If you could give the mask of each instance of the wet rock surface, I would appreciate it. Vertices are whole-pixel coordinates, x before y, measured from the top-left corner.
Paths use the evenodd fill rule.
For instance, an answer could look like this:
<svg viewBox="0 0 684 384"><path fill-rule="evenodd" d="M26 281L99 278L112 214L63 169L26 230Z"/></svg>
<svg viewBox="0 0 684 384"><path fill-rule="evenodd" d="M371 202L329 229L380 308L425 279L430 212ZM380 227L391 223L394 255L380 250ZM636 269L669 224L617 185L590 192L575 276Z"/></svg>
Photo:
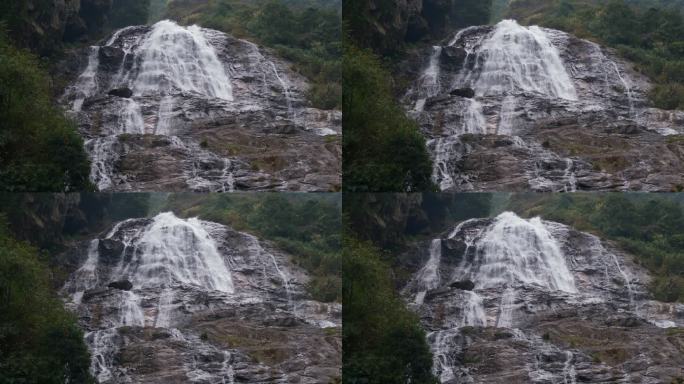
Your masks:
<svg viewBox="0 0 684 384"><path fill-rule="evenodd" d="M563 191L586 190L642 191L671 191L681 189L684 183L681 171L684 167L684 112L659 110L648 106L647 95L651 86L647 79L609 49L556 30L519 26L512 21L505 21L496 26L469 27L440 45L422 51L421 71L403 99L409 114L418 121L435 163L433 178L442 191Z"/></svg>
<svg viewBox="0 0 684 384"><path fill-rule="evenodd" d="M92 161L91 179L102 191L221 191L244 190L331 191L340 189L341 145L341 111L312 109L305 98L308 87L305 79L289 69L289 65L256 45L213 30L179 26L169 21L163 21L153 26L128 27L118 31L99 46L92 47L61 65L74 80L62 98L62 103L77 122Z"/></svg>
<svg viewBox="0 0 684 384"><path fill-rule="evenodd" d="M119 223L100 238L73 249L71 253L80 255L80 267L72 273L62 291L67 299L67 306L77 313L92 355L91 370L100 383L157 383L180 382L206 383L329 383L341 377L341 304L312 301L304 289L308 279L304 272L291 264L287 256L252 236L218 224L191 219L181 220L167 212L152 219L133 219ZM121 252L108 263L101 262L98 242L122 243Z"/></svg>
<svg viewBox="0 0 684 384"><path fill-rule="evenodd" d="M421 318L434 356L434 372L442 383L670 383L684 377L684 308L682 304L664 303L653 300L646 288L651 278L627 255L597 237L554 222L521 219L508 212L494 219L475 219L464 222L433 241L422 245L419 252L424 264L402 291L406 299ZM465 279L472 280L474 290L464 290L461 284Z"/></svg>

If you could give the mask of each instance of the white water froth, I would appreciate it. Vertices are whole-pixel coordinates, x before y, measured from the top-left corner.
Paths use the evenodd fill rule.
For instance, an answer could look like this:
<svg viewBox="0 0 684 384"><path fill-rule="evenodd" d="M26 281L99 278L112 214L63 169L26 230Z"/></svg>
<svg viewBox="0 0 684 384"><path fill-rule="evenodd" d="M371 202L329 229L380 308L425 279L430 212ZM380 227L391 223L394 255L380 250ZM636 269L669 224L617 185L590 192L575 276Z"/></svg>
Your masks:
<svg viewBox="0 0 684 384"><path fill-rule="evenodd" d="M577 291L572 274L568 268L559 244L542 222L538 217L527 220L521 218L511 212L504 212L498 216L493 224L477 242L474 259L468 267L470 279L475 282L477 288L486 288L517 284L536 285L553 290L559 290L573 293Z"/></svg>
<svg viewBox="0 0 684 384"><path fill-rule="evenodd" d="M128 263L124 265L122 278L128 278L135 286L144 287L150 287L169 286L175 284L189 285L230 293L234 292L231 274L218 250L216 242L209 234L197 218L181 219L169 211L156 216L153 221L145 230L136 245L137 252Z"/></svg>
<svg viewBox="0 0 684 384"><path fill-rule="evenodd" d="M141 46L139 54L142 59L132 88L136 94L157 93L172 90L179 90L187 92L195 92L203 95L233 101L232 84L213 46L209 44L202 30L197 26L182 27L170 20L163 20L154 25L150 34L145 39Z"/></svg>
<svg viewBox="0 0 684 384"><path fill-rule="evenodd" d="M466 80L473 83L473 87L478 96L495 95L519 91L535 92L551 97L573 100L577 100L577 94L573 83L564 66L558 50L550 41L544 31L537 26L525 27L521 26L514 20L503 20L497 24L492 34L476 52L476 65L466 76Z"/></svg>

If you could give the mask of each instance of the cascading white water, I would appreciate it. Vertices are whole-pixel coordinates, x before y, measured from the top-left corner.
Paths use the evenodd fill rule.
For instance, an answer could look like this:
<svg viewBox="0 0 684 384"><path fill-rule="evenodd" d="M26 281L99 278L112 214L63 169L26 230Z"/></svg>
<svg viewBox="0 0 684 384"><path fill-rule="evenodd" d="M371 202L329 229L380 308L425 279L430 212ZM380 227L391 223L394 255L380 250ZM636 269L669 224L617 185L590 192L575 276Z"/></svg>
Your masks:
<svg viewBox="0 0 684 384"><path fill-rule="evenodd" d="M439 60L442 50L442 46L434 46L433 51L430 57L428 66L424 71L420 79L422 91L424 93L417 101L414 107L415 111L419 112L423 111L427 98L437 95L440 90L439 73L440 75Z"/></svg>
<svg viewBox="0 0 684 384"><path fill-rule="evenodd" d="M463 310L462 319L460 325L463 326L472 326L483 327L487 325L487 318L484 310L483 299L476 291L463 291Z"/></svg>
<svg viewBox="0 0 684 384"><path fill-rule="evenodd" d="M87 97L92 96L97 89L98 85L97 74L97 70L99 63L99 47L95 46L91 46L87 66L78 78L74 87L77 91L77 94L72 104L72 110L76 112L81 111L83 103Z"/></svg>
<svg viewBox="0 0 684 384"><path fill-rule="evenodd" d="M210 290L216 290L228 293L234 292L231 274L219 252L215 241L209 234L198 219L193 218L185 220L177 217L171 212L158 214L149 226L145 229L136 243L137 253L124 265L121 278L128 278L135 286L144 287L156 287L177 284L198 286Z"/></svg>
<svg viewBox="0 0 684 384"><path fill-rule="evenodd" d="M445 383L449 382L455 378L454 370L453 369L456 364L455 359L452 357L453 353L453 338L458 335L458 330L449 329L451 330L435 331L427 335L427 339L430 344L433 357L433 373L437 375L441 383Z"/></svg>
<svg viewBox="0 0 684 384"><path fill-rule="evenodd" d="M426 293L428 290L438 288L440 280L439 271L439 266L441 259L441 239L433 239L429 250L430 254L429 260L426 264L418 273L417 279L420 285L420 290L416 296L415 303L420 305L423 301Z"/></svg>
<svg viewBox="0 0 684 384"><path fill-rule="evenodd" d="M149 32L131 37L125 34L135 27L127 27L116 31L103 47L115 47L123 50L123 58L114 76L103 84L98 78L101 47L91 47L87 67L67 93L72 95L73 101L71 108L73 112L80 112L85 99L98 93L105 93L112 89L129 88L133 93L132 97L119 98L111 102L113 119L104 130L109 136L90 139L87 148L92 161L91 178L100 190L113 187L112 175L114 171L113 144L121 134L150 134L170 136L174 134L174 122L177 118L174 110L187 94L194 94L200 97L229 103L234 100L232 82L213 45L209 42L206 31L196 26L183 27L169 20L163 20L152 26ZM233 173L224 169L223 173L217 172L216 177L221 177L219 189L224 190L233 178ZM288 101L290 106L289 88L284 86ZM153 115L148 111L157 111Z"/></svg>
<svg viewBox="0 0 684 384"><path fill-rule="evenodd" d="M623 86L624 87L628 97L630 116L632 115L634 110L634 106L631 88L625 79L622 75L617 65L614 61L610 61L611 64L615 70L616 73Z"/></svg>
<svg viewBox="0 0 684 384"><path fill-rule="evenodd" d="M292 297L292 290L289 281L289 279L279 266L275 257L272 253L266 252L260 244L255 236L247 235L249 242L249 253L254 257L263 261L264 263L264 255L267 255L272 263L276 272L281 279L288 301L288 305L296 315L296 307L294 304ZM266 269L264 266L264 274L266 273Z"/></svg>
<svg viewBox="0 0 684 384"><path fill-rule="evenodd" d="M572 100L577 100L577 94L573 83L564 66L557 48L551 43L543 30L536 26L526 27L520 26L515 20L503 20L497 24L491 36L486 39L476 52L476 65L466 76L466 82L470 84L479 96L496 95L518 91L526 91L539 93L547 96Z"/></svg>
<svg viewBox="0 0 684 384"><path fill-rule="evenodd" d="M136 94L157 93L164 93L170 91L196 92L203 95L233 101L231 82L213 46L209 44L203 32L198 26L182 27L170 20L163 20L154 25L151 32L144 39L137 54L141 57L139 67L134 69L137 74L131 88Z"/></svg>
<svg viewBox="0 0 684 384"><path fill-rule="evenodd" d="M562 376L565 384L576 384L576 370L573 362L574 354L570 351L565 351L566 358L566 362L565 360Z"/></svg>
<svg viewBox="0 0 684 384"><path fill-rule="evenodd" d="M482 104L474 98L467 101L468 105L463 116L463 131L459 135L464 133L473 134L487 134L486 120L482 111Z"/></svg>
<svg viewBox="0 0 684 384"><path fill-rule="evenodd" d="M566 264L564 256L557 241L551 234L538 217L527 220L521 218L511 212L504 212L497 217L492 225L477 242L474 259L470 265L468 274L478 288L485 288L517 284L536 285L549 289L570 292L577 292L573 276Z"/></svg>
<svg viewBox="0 0 684 384"><path fill-rule="evenodd" d="M507 288L503 293L501 300L500 309L497 322L497 327L504 328L511 328L513 324L513 312L515 308L514 301L515 303L516 294L515 290L511 288Z"/></svg>

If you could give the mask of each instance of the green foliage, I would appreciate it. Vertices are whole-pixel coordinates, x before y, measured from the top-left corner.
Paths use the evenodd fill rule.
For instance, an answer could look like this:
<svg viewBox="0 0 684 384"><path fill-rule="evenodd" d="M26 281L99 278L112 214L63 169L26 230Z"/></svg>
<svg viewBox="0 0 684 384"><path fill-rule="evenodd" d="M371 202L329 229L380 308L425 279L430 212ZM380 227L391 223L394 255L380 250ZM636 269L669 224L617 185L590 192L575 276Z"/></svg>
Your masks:
<svg viewBox="0 0 684 384"><path fill-rule="evenodd" d="M605 2L589 2L585 0L556 0L542 3L525 0L513 3L511 12L513 17L519 17L528 23L539 23L546 26L567 31L580 37L593 39L617 49L626 58L634 62L639 70L651 78L656 84L650 95L652 103L657 107L667 109L684 109L684 18L682 14L682 3L675 4L658 1L639 1L612 0Z"/></svg>
<svg viewBox="0 0 684 384"><path fill-rule="evenodd" d="M573 226L578 229L596 233L602 237L616 241L622 248L636 257L636 261L648 269L655 277L651 285L651 291L657 299L665 301L684 301L684 232L684 212L681 201L677 201L675 197L669 198L664 195L648 195L619 193L603 195L579 194L533 198L528 201L525 197L518 197L513 206L519 210L525 210L527 215L540 215L546 219L562 222Z"/></svg>
<svg viewBox="0 0 684 384"><path fill-rule="evenodd" d="M328 302L341 299L341 272L340 259L341 237L341 216L338 195L296 194L277 193L254 196L246 194L234 195L206 195L176 194L171 196L166 209L171 209L185 216L197 216L206 220L227 224L238 230L244 230L271 241L279 248L292 255L292 261L309 272L312 276L308 289L314 298Z"/></svg>
<svg viewBox="0 0 684 384"><path fill-rule="evenodd" d="M88 371L90 362L88 351L83 341L83 335L76 323L75 318L63 308L61 300L53 294L50 284L48 270L35 248L13 239L2 219L0 226L0 352L0 383L61 384L66 382L81 383L95 383Z"/></svg>
<svg viewBox="0 0 684 384"><path fill-rule="evenodd" d="M344 86L343 105L343 124L345 131L343 139L344 162L343 166L344 190L349 191L382 192L421 191L434 189L431 179L432 167L424 139L420 133L415 122L406 117L404 112L394 99L389 72L381 66L378 58L367 50L359 49L347 42L343 62L343 82Z"/></svg>
<svg viewBox="0 0 684 384"><path fill-rule="evenodd" d="M368 243L361 242L349 236L345 241L343 253L344 260L343 317L343 382L351 384L361 382L371 384L405 383L424 384L438 382L431 373L432 357L425 339L425 334L419 324L417 316L405 308L405 304L395 292L391 277L391 269L382 259L378 250Z"/></svg>
<svg viewBox="0 0 684 384"><path fill-rule="evenodd" d="M248 2L236 0L218 0L184 1L175 0L170 3L168 14L172 17L186 23L197 23L203 26L227 32L235 36L249 38L275 50L278 54L294 63L294 69L312 81L312 86L308 98L315 107L326 109L339 108L342 92L340 81L341 35L340 11L334 6L324 6L318 2L293 2L282 0L256 1Z"/></svg>
<svg viewBox="0 0 684 384"><path fill-rule="evenodd" d="M31 54L13 47L4 33L0 29L0 190L11 191L60 191L87 190L92 188L89 181L89 163L83 147L83 143L75 128L52 103L50 96L49 81L46 73L36 58Z"/></svg>

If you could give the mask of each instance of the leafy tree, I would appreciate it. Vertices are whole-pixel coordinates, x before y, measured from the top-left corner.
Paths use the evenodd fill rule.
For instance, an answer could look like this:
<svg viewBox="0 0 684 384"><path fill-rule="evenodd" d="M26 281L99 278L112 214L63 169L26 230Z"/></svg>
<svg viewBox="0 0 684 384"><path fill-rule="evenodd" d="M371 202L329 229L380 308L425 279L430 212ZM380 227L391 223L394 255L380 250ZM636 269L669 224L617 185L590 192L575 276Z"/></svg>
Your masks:
<svg viewBox="0 0 684 384"><path fill-rule="evenodd" d="M424 138L419 132L416 123L406 117L402 109L393 99L390 74L380 65L378 58L368 51L359 49L348 42L343 61L343 82L345 89L343 97L343 124L345 128L343 139L344 162L343 166L344 190L349 191L369 191L373 192L390 191L423 191L432 189L431 175L432 169Z"/></svg>
<svg viewBox="0 0 684 384"><path fill-rule="evenodd" d="M73 124L65 118L62 112L53 106L50 96L49 81L46 73L35 56L12 46L4 32L0 31L0 190L11 191L62 191L87 190L92 188L89 181L89 162L83 147L83 143Z"/></svg>
<svg viewBox="0 0 684 384"><path fill-rule="evenodd" d="M48 271L37 250L26 243L18 242L11 237L3 218L0 227L0 352L0 383L61 384L66 382L81 383L95 383L88 371L90 362L88 351L83 339L83 335L72 316L63 308L61 300L54 294L51 288Z"/></svg>
<svg viewBox="0 0 684 384"><path fill-rule="evenodd" d="M391 277L391 270L382 259L378 250L369 243L360 242L352 236L346 238L343 253L344 266L343 299L344 303L343 320L343 382L351 384L361 382L371 384L412 383L419 384L438 383L431 372L432 364L432 356L417 317L406 308L405 304L395 292Z"/></svg>

